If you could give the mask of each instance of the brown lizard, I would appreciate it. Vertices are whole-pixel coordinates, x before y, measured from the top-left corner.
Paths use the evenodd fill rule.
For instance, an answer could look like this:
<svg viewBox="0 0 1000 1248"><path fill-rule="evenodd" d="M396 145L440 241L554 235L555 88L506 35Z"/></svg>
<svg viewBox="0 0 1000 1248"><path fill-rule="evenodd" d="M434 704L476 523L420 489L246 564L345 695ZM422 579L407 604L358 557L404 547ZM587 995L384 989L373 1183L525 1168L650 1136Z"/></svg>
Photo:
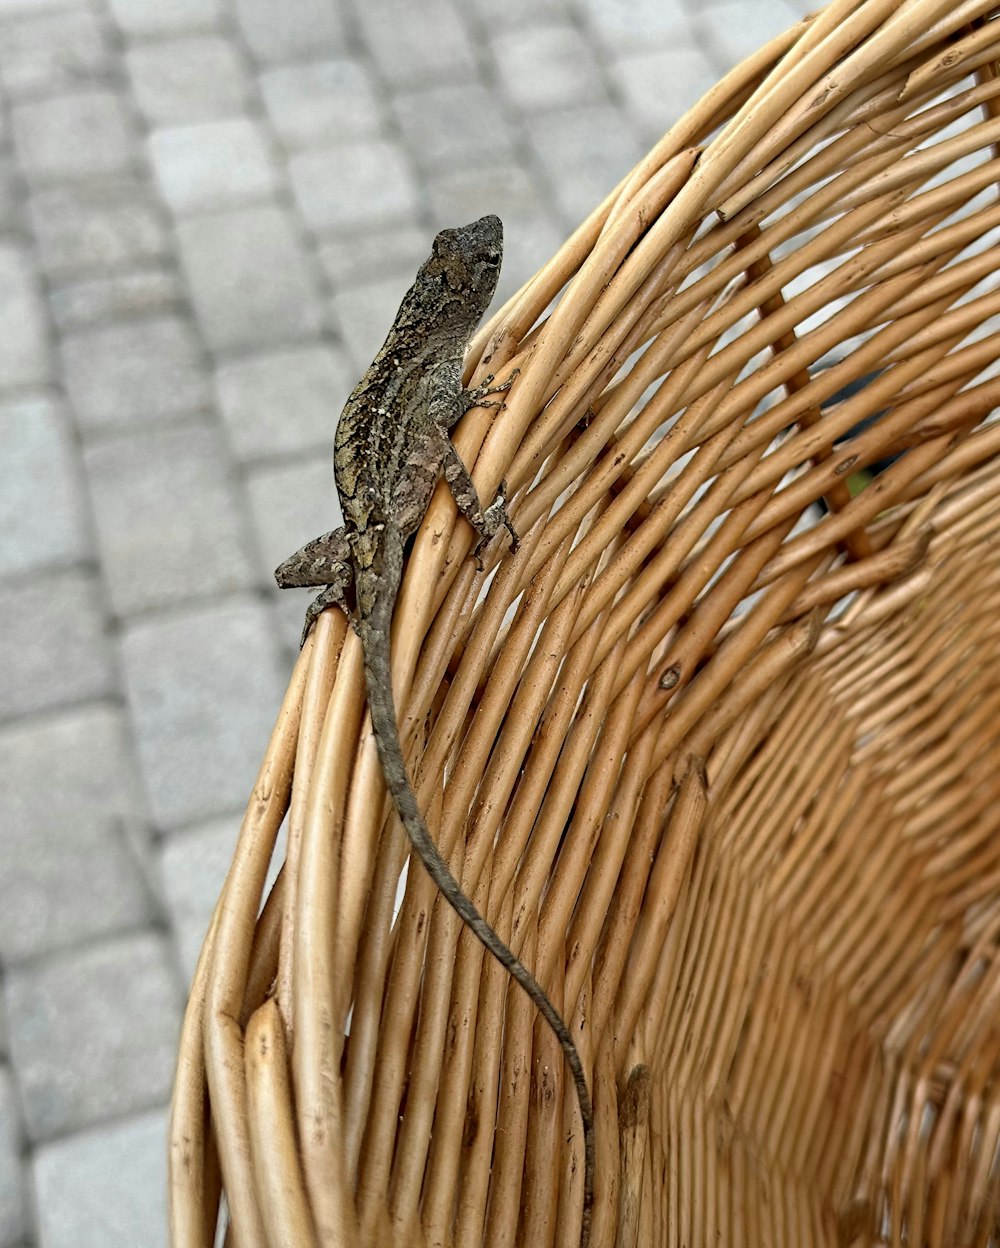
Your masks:
<svg viewBox="0 0 1000 1248"><path fill-rule="evenodd" d="M517 536L507 515L504 485L491 505L483 510L471 477L449 438L449 431L472 406L491 406L486 396L508 390L514 377L495 387L491 376L477 389L463 390L461 376L465 347L494 295L502 261L503 229L498 217L488 215L466 226L440 232L399 309L384 345L347 401L335 432L334 476L346 524L308 543L275 570L281 588L325 586L307 610L303 641L318 613L334 603L350 615L361 641L372 729L386 783L409 839L437 887L477 937L527 993L559 1040L573 1076L586 1140L581 1245L588 1244L593 1198L594 1154L593 1112L580 1057L566 1024L536 979L487 923L458 884L428 832L412 789L400 744L391 678L390 624L402 572L405 543L422 521L438 479L443 472L459 509L480 537L476 552L505 526L516 549ZM353 582L355 602L353 614L344 594Z"/></svg>

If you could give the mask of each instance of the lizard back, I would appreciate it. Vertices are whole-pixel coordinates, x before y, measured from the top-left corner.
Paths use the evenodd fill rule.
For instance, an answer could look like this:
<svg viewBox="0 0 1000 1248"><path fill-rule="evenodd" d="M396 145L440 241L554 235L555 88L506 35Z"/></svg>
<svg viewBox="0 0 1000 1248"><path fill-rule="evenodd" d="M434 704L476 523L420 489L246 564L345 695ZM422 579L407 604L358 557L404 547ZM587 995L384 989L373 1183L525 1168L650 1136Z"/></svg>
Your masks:
<svg viewBox="0 0 1000 1248"><path fill-rule="evenodd" d="M502 225L496 216L488 216L466 226L439 232L430 253L403 299L387 338L345 405L334 439L334 474L347 525L359 531L375 523L393 522L404 537L413 532L422 518L439 473L441 454L437 442L461 415L462 363L467 342L493 297L502 262Z"/></svg>

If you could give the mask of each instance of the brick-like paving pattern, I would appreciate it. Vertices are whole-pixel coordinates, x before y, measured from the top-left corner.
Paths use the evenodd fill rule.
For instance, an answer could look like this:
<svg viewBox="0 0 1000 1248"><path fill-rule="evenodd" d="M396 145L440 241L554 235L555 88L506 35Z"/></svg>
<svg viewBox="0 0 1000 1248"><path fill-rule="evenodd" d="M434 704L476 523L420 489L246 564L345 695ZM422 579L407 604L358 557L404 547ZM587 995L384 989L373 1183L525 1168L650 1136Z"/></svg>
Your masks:
<svg viewBox="0 0 1000 1248"><path fill-rule="evenodd" d="M508 229L502 295L520 285L665 128L731 65L808 10L810 0L193 0L0 0L0 624L5 659L0 704L0 1248L164 1248L165 1114L184 990L294 655L305 594L278 599L269 570L298 544L336 522L329 447L339 406L374 352L435 230L496 210Z"/></svg>

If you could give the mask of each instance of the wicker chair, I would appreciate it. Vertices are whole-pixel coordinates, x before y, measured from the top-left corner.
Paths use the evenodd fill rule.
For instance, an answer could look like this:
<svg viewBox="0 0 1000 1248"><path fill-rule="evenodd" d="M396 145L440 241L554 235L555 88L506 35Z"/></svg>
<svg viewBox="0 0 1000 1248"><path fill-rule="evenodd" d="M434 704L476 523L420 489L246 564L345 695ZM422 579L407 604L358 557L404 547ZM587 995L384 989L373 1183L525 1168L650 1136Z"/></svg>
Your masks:
<svg viewBox="0 0 1000 1248"><path fill-rule="evenodd" d="M471 411L456 440L484 495L507 478L523 545L475 571L469 531L442 487L409 555L394 639L401 726L428 824L465 888L572 1021L598 1115L594 1245L994 1245L1000 1236L1000 662L1000 440L995 239L1000 231L1000 23L979 0L838 0L743 63L693 108L473 342L467 375L522 369L505 412ZM575 1097L557 1044L527 1002L438 897L389 812L366 719L358 644L340 613L325 612L295 667L196 974L181 1044L171 1132L171 1217L174 1248L209 1248L224 1191L233 1246L577 1244L581 1222L582 1138ZM266 870L283 820L289 828L284 868L258 916Z"/></svg>

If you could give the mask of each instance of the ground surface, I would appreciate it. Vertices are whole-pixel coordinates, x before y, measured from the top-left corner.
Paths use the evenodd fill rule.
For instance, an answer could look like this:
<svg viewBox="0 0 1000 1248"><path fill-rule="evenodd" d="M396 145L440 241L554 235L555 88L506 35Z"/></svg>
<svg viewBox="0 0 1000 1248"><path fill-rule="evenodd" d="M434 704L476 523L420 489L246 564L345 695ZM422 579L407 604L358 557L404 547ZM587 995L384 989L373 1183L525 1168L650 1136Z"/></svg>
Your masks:
<svg viewBox="0 0 1000 1248"><path fill-rule="evenodd" d="M807 10L796 0L262 0L0 0L0 622L4 659L0 714L0 1248L161 1248L165 1245L164 1132L176 1037L186 984L293 657L303 602L278 600L269 573L282 556L335 522L329 446L341 403L376 349L435 229L497 211L507 224L506 293L526 278L678 115L730 66Z"/></svg>

